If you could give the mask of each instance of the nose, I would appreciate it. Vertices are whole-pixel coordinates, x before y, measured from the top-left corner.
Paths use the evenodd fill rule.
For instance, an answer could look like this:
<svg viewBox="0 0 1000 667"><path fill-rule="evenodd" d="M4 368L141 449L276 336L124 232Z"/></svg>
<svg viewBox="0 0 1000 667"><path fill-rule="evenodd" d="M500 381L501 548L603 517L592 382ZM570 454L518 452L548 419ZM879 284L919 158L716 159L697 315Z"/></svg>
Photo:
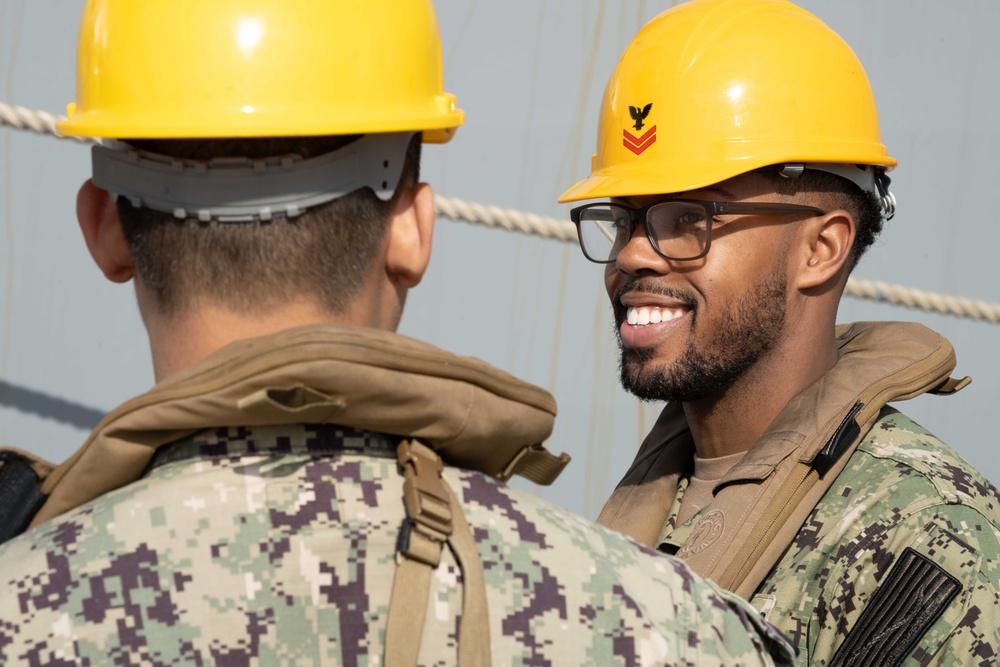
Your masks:
<svg viewBox="0 0 1000 667"><path fill-rule="evenodd" d="M639 224L634 227L628 242L620 250L613 265L617 270L628 275L638 275L644 273L664 274L670 271L669 262L658 253L654 248L643 225Z"/></svg>

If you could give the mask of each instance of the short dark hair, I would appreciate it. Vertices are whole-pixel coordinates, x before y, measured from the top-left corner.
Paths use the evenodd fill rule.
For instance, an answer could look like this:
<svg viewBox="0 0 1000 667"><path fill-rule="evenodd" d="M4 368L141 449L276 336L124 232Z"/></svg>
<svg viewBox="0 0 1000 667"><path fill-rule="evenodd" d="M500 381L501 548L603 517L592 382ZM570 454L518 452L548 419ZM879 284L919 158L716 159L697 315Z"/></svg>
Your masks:
<svg viewBox="0 0 1000 667"><path fill-rule="evenodd" d="M827 200L821 208L828 210L844 209L855 219L856 233L849 257L849 270L852 271L866 251L871 247L883 229L882 211L878 198L872 193L863 190L854 183L838 175L813 169L807 169L795 178L786 178L779 173L784 165L775 165L757 170L773 184L776 194L788 196L805 193L816 193Z"/></svg>
<svg viewBox="0 0 1000 667"><path fill-rule="evenodd" d="M408 147L396 194L389 201L383 201L368 187L307 210L295 218L281 216L265 222L202 222L194 218L178 219L171 214L133 206L124 196L117 203L124 234L138 273L160 311L175 314L198 299L207 299L244 314L259 313L279 302L308 298L330 312L343 312L357 294L383 240L401 186L418 183L422 135L416 134ZM139 149L179 158L202 160L228 156L256 158L293 154L308 158L334 151L361 137L347 136L250 138L191 140L125 140Z"/></svg>

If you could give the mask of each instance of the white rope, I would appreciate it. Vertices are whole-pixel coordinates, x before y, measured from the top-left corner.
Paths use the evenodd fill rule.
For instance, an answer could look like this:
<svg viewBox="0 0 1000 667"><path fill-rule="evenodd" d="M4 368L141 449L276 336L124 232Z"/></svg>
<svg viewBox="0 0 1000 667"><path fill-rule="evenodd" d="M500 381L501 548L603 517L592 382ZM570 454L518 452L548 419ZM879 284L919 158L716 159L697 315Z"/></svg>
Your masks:
<svg viewBox="0 0 1000 667"><path fill-rule="evenodd" d="M852 278L848 282L844 293L848 296L965 318L1000 324L1000 304L941 294L881 282ZM567 242L577 242L576 227L569 221L437 195L434 201L438 215L452 219ZM7 104L0 101L0 124L37 133L76 140L85 143L95 143L94 139L62 136L56 131L55 124L60 118L50 113Z"/></svg>
<svg viewBox="0 0 1000 667"><path fill-rule="evenodd" d="M438 215L455 220L505 229L511 231L569 242L576 242L578 237L575 225L569 221L528 213L513 209L508 209L437 195L435 195L435 204Z"/></svg>
<svg viewBox="0 0 1000 667"><path fill-rule="evenodd" d="M1000 322L1000 304L929 292L913 288L876 281L858 279L851 277L848 281L844 294L858 298L871 300L954 316L996 323Z"/></svg>
<svg viewBox="0 0 1000 667"><path fill-rule="evenodd" d="M65 139L72 139L84 143L97 143L98 140L82 137L67 137L58 133L56 129L56 123L60 118L48 112L30 109L23 107L0 102L0 124L7 125L16 129L31 131L41 134L54 136Z"/></svg>

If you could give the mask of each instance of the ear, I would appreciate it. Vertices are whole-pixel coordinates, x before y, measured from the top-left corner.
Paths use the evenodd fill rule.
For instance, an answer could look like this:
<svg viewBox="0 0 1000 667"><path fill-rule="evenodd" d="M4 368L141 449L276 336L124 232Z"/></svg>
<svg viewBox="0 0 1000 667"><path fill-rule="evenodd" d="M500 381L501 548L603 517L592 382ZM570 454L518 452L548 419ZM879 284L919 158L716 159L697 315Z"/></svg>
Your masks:
<svg viewBox="0 0 1000 667"><path fill-rule="evenodd" d="M842 275L842 270L848 267L850 252L855 236L855 222L850 214L843 210L836 210L804 222L801 229L805 233L803 248L802 261L799 267L796 285L800 290L823 286L832 281L836 283Z"/></svg>
<svg viewBox="0 0 1000 667"><path fill-rule="evenodd" d="M420 283L429 263L435 217L434 196L430 186L425 183L419 183L413 186L407 187L400 192L393 210L388 233L385 268L389 278L397 287L411 288Z"/></svg>
<svg viewBox="0 0 1000 667"><path fill-rule="evenodd" d="M95 186L92 180L88 179L80 188L77 198L77 218L88 249L96 264L108 279L117 283L124 283L134 277L135 269L132 257L125 240L116 205L107 192Z"/></svg>

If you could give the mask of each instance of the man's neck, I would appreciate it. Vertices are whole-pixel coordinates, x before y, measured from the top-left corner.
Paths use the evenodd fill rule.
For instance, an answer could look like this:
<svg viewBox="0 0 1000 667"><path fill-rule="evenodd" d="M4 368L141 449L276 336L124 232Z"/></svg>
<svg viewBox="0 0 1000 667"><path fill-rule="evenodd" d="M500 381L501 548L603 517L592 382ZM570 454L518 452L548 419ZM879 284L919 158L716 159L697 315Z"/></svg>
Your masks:
<svg viewBox="0 0 1000 667"><path fill-rule="evenodd" d="M693 435L698 456L702 458L712 458L748 451L793 397L820 379L839 359L838 348L832 330L826 338L795 337L794 340L809 342L797 345L786 342L775 348L720 394L699 401L682 404Z"/></svg>
<svg viewBox="0 0 1000 667"><path fill-rule="evenodd" d="M151 349L155 378L158 382L198 362L222 348L236 341L268 335L296 327L317 324L329 324L359 326L373 326L373 322L358 312L331 313L308 301L300 301L262 309L260 313L248 314L237 312L211 304L204 304L188 309L182 315L170 316L144 313Z"/></svg>

